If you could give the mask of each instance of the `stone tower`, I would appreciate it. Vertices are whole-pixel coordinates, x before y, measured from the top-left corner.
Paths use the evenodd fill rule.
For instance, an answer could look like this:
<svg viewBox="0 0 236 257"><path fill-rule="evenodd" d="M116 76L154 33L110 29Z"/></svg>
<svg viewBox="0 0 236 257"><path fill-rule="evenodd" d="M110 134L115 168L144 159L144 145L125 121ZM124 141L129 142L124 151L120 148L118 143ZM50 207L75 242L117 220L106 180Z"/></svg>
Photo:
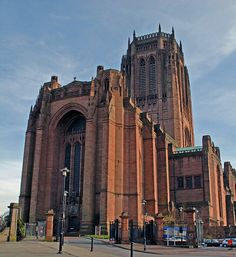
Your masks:
<svg viewBox="0 0 236 257"><path fill-rule="evenodd" d="M184 63L184 56L181 43L179 45L176 41L173 27L171 34L162 32L160 25L158 32L142 36L136 36L135 30L133 34L133 41L128 40L128 45L127 54L122 57L121 70L126 74L126 84L129 94L138 107L143 111L148 113L152 120L161 126L170 136L174 138L179 147L194 146L194 135L192 113L191 98L188 71Z"/></svg>

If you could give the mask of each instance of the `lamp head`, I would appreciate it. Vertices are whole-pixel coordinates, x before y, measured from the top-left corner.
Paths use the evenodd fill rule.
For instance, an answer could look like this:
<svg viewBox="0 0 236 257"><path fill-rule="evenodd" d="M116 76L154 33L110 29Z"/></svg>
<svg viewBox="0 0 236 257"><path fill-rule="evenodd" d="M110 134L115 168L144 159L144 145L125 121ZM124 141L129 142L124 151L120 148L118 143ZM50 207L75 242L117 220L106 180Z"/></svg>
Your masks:
<svg viewBox="0 0 236 257"><path fill-rule="evenodd" d="M62 174L62 176L66 177L68 175L66 174L70 172L70 170L66 167L60 170Z"/></svg>
<svg viewBox="0 0 236 257"><path fill-rule="evenodd" d="M142 204L145 205L146 205L146 203L147 201L143 199Z"/></svg>

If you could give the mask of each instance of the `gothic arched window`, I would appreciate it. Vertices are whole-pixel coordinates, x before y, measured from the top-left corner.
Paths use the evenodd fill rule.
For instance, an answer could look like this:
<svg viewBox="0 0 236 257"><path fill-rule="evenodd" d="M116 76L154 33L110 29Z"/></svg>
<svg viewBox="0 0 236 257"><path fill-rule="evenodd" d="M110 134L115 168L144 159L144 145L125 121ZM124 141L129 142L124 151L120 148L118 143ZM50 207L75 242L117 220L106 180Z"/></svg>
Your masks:
<svg viewBox="0 0 236 257"><path fill-rule="evenodd" d="M69 169L70 169L71 153L71 146L69 143L66 145L65 154L65 161L64 166ZM70 174L67 173L65 185L65 189L68 193L69 192L69 188Z"/></svg>
<svg viewBox="0 0 236 257"><path fill-rule="evenodd" d="M80 143L76 143L75 145L74 156L74 165L73 182L73 192L77 193L76 194L76 196L79 196L80 194L80 180L81 176L80 172L81 168L81 145Z"/></svg>
<svg viewBox="0 0 236 257"><path fill-rule="evenodd" d="M74 193L78 197L80 193L81 175L82 171L81 170L81 165L82 159L81 157L82 149L84 146L84 137L86 124L86 120L83 116L79 115L76 115L78 116L72 118L68 123L65 130L66 136L65 141L71 143L67 143L65 147L65 159L64 166L71 170L70 175L67 175L66 180L66 191Z"/></svg>
<svg viewBox="0 0 236 257"><path fill-rule="evenodd" d="M146 79L145 62L143 58L140 60L139 71L139 96L145 96L146 90Z"/></svg>
<svg viewBox="0 0 236 257"><path fill-rule="evenodd" d="M155 60L153 56L151 56L149 60L149 94L152 95L156 94L156 64Z"/></svg>
<svg viewBox="0 0 236 257"><path fill-rule="evenodd" d="M83 132L85 129L85 119L81 118L77 118L77 119L73 121L71 125L69 127L67 131L67 132L72 133L76 133Z"/></svg>
<svg viewBox="0 0 236 257"><path fill-rule="evenodd" d="M104 82L104 86L106 92L107 91L109 90L109 80L107 77Z"/></svg>
<svg viewBox="0 0 236 257"><path fill-rule="evenodd" d="M218 190L217 188L218 194L218 202L219 206L220 216L221 217L223 216L222 209L223 211L222 200L222 194L221 179L221 173L219 165L217 165L217 169L216 173L217 179L217 184Z"/></svg>

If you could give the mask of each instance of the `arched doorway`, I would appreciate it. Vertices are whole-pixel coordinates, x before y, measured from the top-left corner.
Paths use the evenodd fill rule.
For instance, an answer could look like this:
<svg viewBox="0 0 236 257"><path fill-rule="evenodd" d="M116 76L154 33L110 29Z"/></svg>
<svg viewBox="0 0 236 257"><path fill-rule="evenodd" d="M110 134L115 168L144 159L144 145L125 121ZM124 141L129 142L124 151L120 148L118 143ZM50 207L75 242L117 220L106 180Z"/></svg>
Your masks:
<svg viewBox="0 0 236 257"><path fill-rule="evenodd" d="M66 167L71 171L66 178L65 189L68 193L67 195L65 215L65 229L66 233L75 233L79 231L80 227L81 211L83 192L84 163L85 134L86 128L86 120L83 114L77 111L73 110L67 113L62 117L57 126L57 141L56 145L57 151L57 157L58 167L62 168ZM59 195L62 195L62 191L63 189L61 185L57 185L59 186ZM59 211L62 207L62 200L60 200L60 204Z"/></svg>

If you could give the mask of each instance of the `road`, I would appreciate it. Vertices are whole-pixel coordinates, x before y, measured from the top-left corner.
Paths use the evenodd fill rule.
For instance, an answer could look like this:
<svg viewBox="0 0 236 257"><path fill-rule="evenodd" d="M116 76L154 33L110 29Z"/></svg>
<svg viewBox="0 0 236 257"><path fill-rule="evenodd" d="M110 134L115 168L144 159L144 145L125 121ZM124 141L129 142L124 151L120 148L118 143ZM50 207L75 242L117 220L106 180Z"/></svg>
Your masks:
<svg viewBox="0 0 236 257"><path fill-rule="evenodd" d="M130 257L130 245L114 245L105 240L94 240L94 251L90 253L90 239L82 238L66 238L65 243L63 247L63 254L60 256L67 257ZM230 250L226 248L214 247L203 248L193 249L168 247L160 246L155 246L147 245L147 252L143 253L143 245L139 244L134 244L134 250L133 257L152 257L156 256L167 257L183 257L198 256L205 257L214 256L221 257L236 256L236 248ZM58 257L58 242L48 242L32 239L26 239L20 242L0 242L0 257L30 257L34 256L39 257Z"/></svg>
<svg viewBox="0 0 236 257"><path fill-rule="evenodd" d="M231 250L231 249L219 247L208 247L193 249L174 247L154 246L148 245L145 254L143 251L143 245L139 244L134 244L134 250L133 257L152 257L158 255L164 257L169 257L173 256L177 257L190 256L202 256L200 257L217 256L221 257L230 256L236 256L236 249ZM103 253L113 257L127 257L131 256L130 253L130 245L114 245L109 243L104 240L94 240L94 256L99 256ZM69 238L65 242L66 245L72 245L76 247L86 249L90 252L90 239L82 238L77 239Z"/></svg>

